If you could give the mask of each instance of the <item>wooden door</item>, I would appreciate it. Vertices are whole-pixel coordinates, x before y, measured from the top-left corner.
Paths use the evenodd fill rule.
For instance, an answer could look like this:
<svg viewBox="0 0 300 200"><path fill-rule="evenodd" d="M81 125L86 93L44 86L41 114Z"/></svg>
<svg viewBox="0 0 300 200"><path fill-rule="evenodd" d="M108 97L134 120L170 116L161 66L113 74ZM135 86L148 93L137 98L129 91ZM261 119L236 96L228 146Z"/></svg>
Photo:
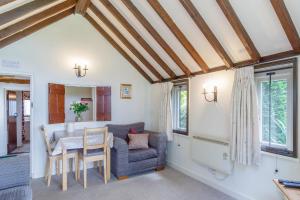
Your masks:
<svg viewBox="0 0 300 200"><path fill-rule="evenodd" d="M65 119L65 87L64 85L48 83L48 106L49 120L49 124L62 123L64 123Z"/></svg>
<svg viewBox="0 0 300 200"><path fill-rule="evenodd" d="M7 91L7 128L8 140L7 149L8 153L10 153L17 148L17 123L16 125L18 113L17 112L16 93L15 91Z"/></svg>
<svg viewBox="0 0 300 200"><path fill-rule="evenodd" d="M96 111L97 109L96 117L97 115L97 121L111 121L111 87L97 87L97 91L96 93L97 97L96 102L97 100L97 106Z"/></svg>

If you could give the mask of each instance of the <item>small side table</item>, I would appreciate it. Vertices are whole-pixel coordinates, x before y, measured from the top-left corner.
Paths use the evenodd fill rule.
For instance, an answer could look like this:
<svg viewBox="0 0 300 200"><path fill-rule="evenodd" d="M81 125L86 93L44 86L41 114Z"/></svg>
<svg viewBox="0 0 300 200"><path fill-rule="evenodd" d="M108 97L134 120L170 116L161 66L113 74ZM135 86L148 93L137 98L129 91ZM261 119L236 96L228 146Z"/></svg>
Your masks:
<svg viewBox="0 0 300 200"><path fill-rule="evenodd" d="M275 184L279 189L284 196L286 200L299 200L300 198L300 189L294 188L287 188L283 186L283 185L278 182L278 179L274 179L273 181Z"/></svg>

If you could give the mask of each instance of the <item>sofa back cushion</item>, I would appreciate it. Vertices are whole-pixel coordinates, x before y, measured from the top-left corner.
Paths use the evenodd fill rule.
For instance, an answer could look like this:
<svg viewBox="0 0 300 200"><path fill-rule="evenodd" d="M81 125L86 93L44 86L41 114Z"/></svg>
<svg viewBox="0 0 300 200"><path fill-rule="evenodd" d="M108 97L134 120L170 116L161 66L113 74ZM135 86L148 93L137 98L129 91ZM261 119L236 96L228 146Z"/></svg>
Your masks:
<svg viewBox="0 0 300 200"><path fill-rule="evenodd" d="M108 131L113 133L114 137L118 137L123 139L126 140L127 140L127 136L131 128L136 130L138 133L142 133L144 132L144 128L145 124L144 122L139 122L137 123L122 125L109 124L107 125L108 129Z"/></svg>
<svg viewBox="0 0 300 200"><path fill-rule="evenodd" d="M20 154L20 155L9 157L0 157L0 190L4 189L18 186L29 185L30 179L30 162L29 155L25 154Z"/></svg>

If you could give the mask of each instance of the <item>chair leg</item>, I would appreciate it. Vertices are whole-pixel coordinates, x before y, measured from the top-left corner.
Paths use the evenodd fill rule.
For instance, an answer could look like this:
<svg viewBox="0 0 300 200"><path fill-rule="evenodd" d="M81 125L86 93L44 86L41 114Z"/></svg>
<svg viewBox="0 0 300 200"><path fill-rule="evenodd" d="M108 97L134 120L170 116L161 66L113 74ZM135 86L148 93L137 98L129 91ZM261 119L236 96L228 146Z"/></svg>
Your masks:
<svg viewBox="0 0 300 200"><path fill-rule="evenodd" d="M103 160L103 164L104 172L103 173L104 183L107 184L107 170L106 163L106 159Z"/></svg>
<svg viewBox="0 0 300 200"><path fill-rule="evenodd" d="M84 188L88 187L87 186L87 166L85 161L83 161L83 166L84 180Z"/></svg>
<svg viewBox="0 0 300 200"><path fill-rule="evenodd" d="M75 173L75 180L78 181L78 157L76 154L74 159Z"/></svg>
<svg viewBox="0 0 300 200"><path fill-rule="evenodd" d="M60 160L58 159L56 159L56 175L58 175L59 177L60 173Z"/></svg>
<svg viewBox="0 0 300 200"><path fill-rule="evenodd" d="M48 179L49 169L49 158L47 158L45 170L45 181L49 180Z"/></svg>
<svg viewBox="0 0 300 200"><path fill-rule="evenodd" d="M52 171L53 159L51 158L49 158L49 162L48 175L48 188L50 185L51 181Z"/></svg>
<svg viewBox="0 0 300 200"><path fill-rule="evenodd" d="M81 174L80 165L80 160L78 157L77 162L77 175L79 181L80 179L80 172Z"/></svg>
<svg viewBox="0 0 300 200"><path fill-rule="evenodd" d="M102 163L100 159L99 164L99 173L101 176L102 172Z"/></svg>

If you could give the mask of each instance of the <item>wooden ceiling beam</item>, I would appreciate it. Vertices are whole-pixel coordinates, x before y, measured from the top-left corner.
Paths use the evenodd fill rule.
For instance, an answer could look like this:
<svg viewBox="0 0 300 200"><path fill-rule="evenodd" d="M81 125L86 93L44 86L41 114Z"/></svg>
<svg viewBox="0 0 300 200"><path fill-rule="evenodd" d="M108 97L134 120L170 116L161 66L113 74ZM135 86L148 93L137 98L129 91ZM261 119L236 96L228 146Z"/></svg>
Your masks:
<svg viewBox="0 0 300 200"><path fill-rule="evenodd" d="M90 8L93 13L106 25L129 50L148 68L159 80L162 80L163 78L159 72L147 61L144 57L123 35L105 16L99 9L97 9L95 5L91 4L89 8Z"/></svg>
<svg viewBox="0 0 300 200"><path fill-rule="evenodd" d="M206 72L210 69L209 68L208 66L192 45L181 31L177 26L170 16L168 14L166 11L160 4L157 0L147 0L148 2L151 6L164 22L170 30L175 36L187 51L196 62L203 71Z"/></svg>
<svg viewBox="0 0 300 200"><path fill-rule="evenodd" d="M16 8L12 10L0 14L0 26L1 26L9 22L17 19L25 15L38 9L53 3L58 0L39 0L37 1L33 1Z"/></svg>
<svg viewBox="0 0 300 200"><path fill-rule="evenodd" d="M31 16L23 20L16 23L1 30L0 31L0 41L9 36L23 30L24 29L37 23L44 20L49 17L54 15L58 13L71 8L75 6L76 2L76 0L67 0L50 8L46 10Z"/></svg>
<svg viewBox="0 0 300 200"><path fill-rule="evenodd" d="M228 68L232 67L233 65L233 63L231 59L216 37L203 18L196 8L190 0L179 0L180 2L187 12L191 17L197 26L217 53L223 61Z"/></svg>
<svg viewBox="0 0 300 200"><path fill-rule="evenodd" d="M134 27L130 25L130 24L121 14L109 1L110 0L99 0L111 13L123 26L135 39L147 52L163 69L170 77L176 77L176 75L163 60L152 48L143 38L134 28Z"/></svg>
<svg viewBox="0 0 300 200"><path fill-rule="evenodd" d="M17 0L1 0L0 5L0 6L4 6L5 5L13 2Z"/></svg>
<svg viewBox="0 0 300 200"><path fill-rule="evenodd" d="M143 15L130 0L122 0L123 3L128 9L144 27L149 33L165 51L172 59L177 65L184 73L184 74L189 76L191 73L191 71L189 69L182 61L174 51L160 35L155 29Z"/></svg>
<svg viewBox="0 0 300 200"><path fill-rule="evenodd" d="M34 25L15 34L8 37L1 41L0 42L0 49L6 46L23 38L47 26L64 18L74 13L74 9L72 8L71 8L49 18Z"/></svg>
<svg viewBox="0 0 300 200"><path fill-rule="evenodd" d="M287 9L283 0L270 0L271 3L280 22L282 27L285 32L288 39L293 49L297 51L300 51L300 38L296 28Z"/></svg>
<svg viewBox="0 0 300 200"><path fill-rule="evenodd" d="M234 10L231 5L229 1L230 0L216 0L219 6L224 14L236 33L239 38L250 56L252 60L259 60L261 56L260 55L254 44L245 29Z"/></svg>
<svg viewBox="0 0 300 200"><path fill-rule="evenodd" d="M91 2L91 0L78 0L78 1L75 8L75 13L76 13L80 14L84 16L86 13L86 11L89 6Z"/></svg>
<svg viewBox="0 0 300 200"><path fill-rule="evenodd" d="M107 40L120 54L134 67L143 77L151 83L153 83L153 81L147 73L131 58L109 35L109 34L104 31L93 18L88 15L83 16L88 20L93 27Z"/></svg>

